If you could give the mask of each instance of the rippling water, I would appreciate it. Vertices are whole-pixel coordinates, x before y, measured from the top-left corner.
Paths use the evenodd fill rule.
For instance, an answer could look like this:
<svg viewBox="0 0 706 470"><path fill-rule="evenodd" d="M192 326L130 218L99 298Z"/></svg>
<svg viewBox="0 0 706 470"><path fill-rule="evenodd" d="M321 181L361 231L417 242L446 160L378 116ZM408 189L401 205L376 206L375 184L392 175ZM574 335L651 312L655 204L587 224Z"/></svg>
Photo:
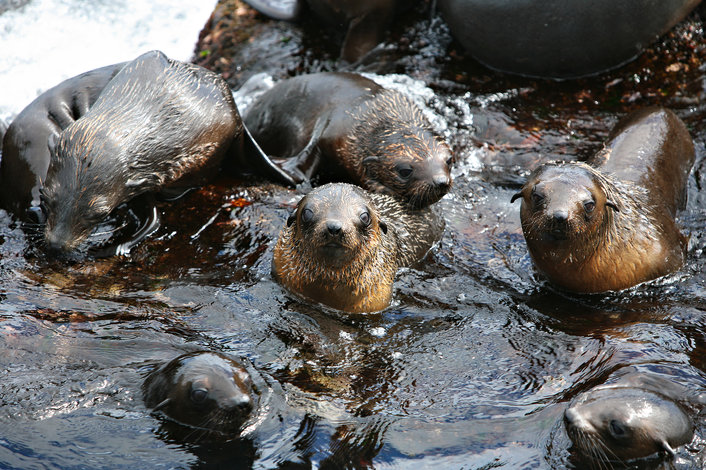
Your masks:
<svg viewBox="0 0 706 470"><path fill-rule="evenodd" d="M393 305L378 315L344 315L298 301L274 283L269 273L273 242L301 193L274 185L254 184L225 177L178 200L159 206L165 220L160 230L128 257L67 263L51 260L27 246L25 235L8 216L0 213L0 468L213 468L220 465L232 468L456 468L583 468L570 459L570 444L561 424L564 407L572 397L630 365L666 376L697 392L706 390L706 292L703 185L706 54L702 22L696 14L632 65L593 79L559 83L508 77L489 71L461 55L439 18L430 21L428 11L414 11L390 33L402 46L390 45L359 69L386 86L399 88L413 97L455 149L454 188L437 206L447 222L443 239L422 264L399 272ZM697 161L689 183L689 204L679 217L690 240L687 266L671 277L610 296L573 296L553 290L532 269L519 224L519 207L509 202L531 167L553 158L586 158L598 149L617 119L631 109L652 104L670 106L687 122L697 147ZM241 439L219 440L177 427L146 410L139 391L144 376L158 364L183 353L204 348L247 359L258 370L269 397L258 426ZM243 109L261 88L294 72L337 68L335 43L313 27L255 21L264 26L233 51L241 69L223 70L236 90L255 72L267 73L235 96ZM694 441L678 450L675 469L704 468L704 425L700 419ZM29 101L37 89L94 66L83 62L70 71L50 59L48 70L62 72L45 85L21 86ZM140 44L136 15L117 28ZM114 3L96 3L91 18L122 10ZM189 58L200 26L189 33L188 45L173 57ZM141 51L125 53L95 65L124 60ZM25 10L11 10L0 15L0 22ZM16 113L23 104L1 104ZM659 468L660 462L646 462L643 468ZM674 63L688 64L672 73Z"/></svg>

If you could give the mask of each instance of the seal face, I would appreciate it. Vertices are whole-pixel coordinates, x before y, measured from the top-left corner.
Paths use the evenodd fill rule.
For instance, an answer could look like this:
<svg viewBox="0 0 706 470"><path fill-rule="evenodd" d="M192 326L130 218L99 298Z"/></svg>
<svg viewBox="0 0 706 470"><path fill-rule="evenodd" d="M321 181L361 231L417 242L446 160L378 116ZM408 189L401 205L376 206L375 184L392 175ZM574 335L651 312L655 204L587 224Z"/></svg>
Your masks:
<svg viewBox="0 0 706 470"><path fill-rule="evenodd" d="M73 250L85 240L95 225L119 205L139 195L179 186L187 187L200 184L216 170L234 138L242 133L242 124L228 87L219 76L200 67L168 59L163 53L154 51L145 54L126 64L105 87L86 114L63 130L54 143L50 140L50 163L41 192L41 207L46 217L45 240L49 247L65 252Z"/></svg>
<svg viewBox="0 0 706 470"><path fill-rule="evenodd" d="M301 200L282 231L275 247L272 270L274 277L288 289L304 297L347 312L368 312L382 310L391 302L393 280L398 268L408 265L424 256L441 234L440 223L429 210L410 212L389 196L367 193L360 188L349 184L329 184L314 189Z"/></svg>
<svg viewBox="0 0 706 470"><path fill-rule="evenodd" d="M658 391L637 377L631 375L615 384L599 386L579 395L565 411L564 419L567 432L576 448L583 457L596 460L602 469L604 464L613 461L625 461L642 458L658 453L665 453L670 456L674 456L674 448L688 443L693 439L694 426L684 407L669 393L672 388L666 382Z"/></svg>
<svg viewBox="0 0 706 470"><path fill-rule="evenodd" d="M238 433L256 405L257 397L248 371L240 364L227 356L211 352L193 352L178 357L150 373L143 384L143 394L146 406L162 412L171 419L182 424L227 434Z"/></svg>
<svg viewBox="0 0 706 470"><path fill-rule="evenodd" d="M284 167L300 180L322 174L338 181L348 181L357 184L370 191L393 195L413 207L425 207L437 201L450 190L452 180L449 167L452 161L452 154L446 143L432 133L431 126L417 106L406 96L396 91L384 89L371 80L352 73L320 73L300 76L281 81L257 99L247 111L244 118L245 124L266 153L282 159Z"/></svg>
<svg viewBox="0 0 706 470"><path fill-rule="evenodd" d="M534 264L551 282L564 289L586 293L620 290L674 272L684 263L687 241L679 231L674 219L678 209L684 206L687 177L694 160L693 144L683 123L670 111L662 109L648 109L636 113L618 124L608 145L588 163L546 163L533 172L520 192L513 196L512 201L522 198L521 219L524 236Z"/></svg>

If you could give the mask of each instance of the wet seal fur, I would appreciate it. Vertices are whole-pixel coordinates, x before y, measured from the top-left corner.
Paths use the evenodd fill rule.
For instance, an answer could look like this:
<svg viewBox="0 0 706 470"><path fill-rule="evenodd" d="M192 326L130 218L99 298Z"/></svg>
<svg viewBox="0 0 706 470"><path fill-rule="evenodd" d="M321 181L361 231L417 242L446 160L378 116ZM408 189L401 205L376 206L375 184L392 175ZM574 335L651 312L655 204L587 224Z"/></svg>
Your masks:
<svg viewBox="0 0 706 470"><path fill-rule="evenodd" d="M295 20L301 16L307 7L317 16L329 24L339 28L343 26L346 31L340 54L342 59L349 62L356 62L376 46L383 41L386 28L392 21L398 8L408 3L397 0L297 0L293 1L271 0L243 0L259 12L276 19L291 21Z"/></svg>
<svg viewBox="0 0 706 470"><path fill-rule="evenodd" d="M0 167L0 205L25 221L45 223L44 237L48 247L66 252L75 249L112 210L142 194L165 193L172 195L203 183L215 174L226 156L251 160L255 165L268 166L286 182L294 183L260 151L253 159L253 152L259 150L243 125L229 88L220 76L201 67L169 59L160 51L151 51L130 62L117 64L90 71L65 81L44 93L24 109L12 123L5 134L3 157ZM156 227L157 212L153 209L146 227ZM144 238L145 233L138 233L129 246Z"/></svg>
<svg viewBox="0 0 706 470"><path fill-rule="evenodd" d="M660 376L636 372L630 372L614 383L599 385L577 396L566 410L564 416L564 423L568 434L580 456L589 460L599 468L611 468L610 462L622 462L644 458L660 453L673 458L677 447L689 443L693 439L694 427L689 411L683 404L689 401L685 388Z"/></svg>
<svg viewBox="0 0 706 470"><path fill-rule="evenodd" d="M275 248L272 267L273 277L291 291L309 299L343 311L357 313L380 311L391 303L393 280L398 269L420 260L439 239L443 228L443 222L428 208L410 211L390 196L367 192L354 185L338 183L324 185L313 190L301 199L282 230Z"/></svg>
<svg viewBox="0 0 706 470"><path fill-rule="evenodd" d="M512 201L522 198L521 217L523 231L531 257L536 267L554 284L566 290L582 293L591 293L621 290L671 273L680 268L685 261L687 242L675 222L677 211L685 207L688 175L694 162L694 146L685 125L672 111L662 108L647 108L628 115L613 130L606 146L586 163L546 163L532 173L520 192L513 196Z"/></svg>
<svg viewBox="0 0 706 470"><path fill-rule="evenodd" d="M239 433L257 405L258 396L247 369L240 363L229 357L219 353L199 351L181 355L151 372L146 378L143 384L143 396L146 406L163 413L173 421L193 427L233 435Z"/></svg>
<svg viewBox="0 0 706 470"><path fill-rule="evenodd" d="M415 207L424 207L437 201L450 190L452 182L449 166L452 160L452 155L446 143L432 133L431 127L419 108L406 96L396 91L385 89L371 80L356 74L331 72L305 75L281 81L257 99L244 114L244 122L266 154L283 159L283 167L294 179L303 180L321 171L332 176L331 180L352 182L370 191L393 195Z"/></svg>

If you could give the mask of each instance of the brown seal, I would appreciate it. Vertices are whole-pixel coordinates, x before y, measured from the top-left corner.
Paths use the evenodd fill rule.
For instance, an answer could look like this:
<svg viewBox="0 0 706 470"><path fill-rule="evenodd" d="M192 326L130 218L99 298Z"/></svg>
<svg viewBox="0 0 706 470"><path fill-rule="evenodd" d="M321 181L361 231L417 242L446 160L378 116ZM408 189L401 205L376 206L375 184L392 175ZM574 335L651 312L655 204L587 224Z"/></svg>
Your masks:
<svg viewBox="0 0 706 470"><path fill-rule="evenodd" d="M299 76L280 82L257 99L244 114L244 122L265 153L275 157L286 158L285 169L300 174L299 179L310 178L318 171L329 175L331 180L352 182L372 191L393 195L417 207L424 207L437 201L449 191L452 182L449 166L453 157L446 143L432 133L431 127L419 108L406 96L396 91L386 89L359 74L330 72Z"/></svg>
<svg viewBox="0 0 706 470"><path fill-rule="evenodd" d="M541 166L532 173L520 192L513 196L512 201L522 197L521 218L523 231L531 257L539 271L557 286L575 292L590 293L624 289L674 272L685 262L686 240L675 223L676 212L685 206L687 178L694 161L694 146L685 125L672 111L661 108L648 108L630 114L615 127L605 148L594 156L588 163L549 163Z"/></svg>
<svg viewBox="0 0 706 470"><path fill-rule="evenodd" d="M288 219L275 247L272 269L274 277L288 289L304 297L340 310L356 313L378 311L387 307L391 301L393 281L398 268L409 265L423 257L440 237L443 224L430 209L410 210L399 204L393 197L368 192L354 185L339 183L324 185L313 190L300 200L295 211Z"/></svg>
<svg viewBox="0 0 706 470"><path fill-rule="evenodd" d="M392 21L398 8L404 6L409 6L410 1L404 2L397 0L296 0L292 1L276 0L243 0L262 14L278 19L291 21L300 17L306 6L317 16L325 22L338 28L342 26L346 29L345 37L341 49L341 58L349 62L356 62L383 40L386 28Z"/></svg>
<svg viewBox="0 0 706 470"><path fill-rule="evenodd" d="M597 461L599 468L608 468L611 461L625 461L643 458L659 453L674 457L676 447L691 442L694 432L694 425L684 405L689 399L682 387L662 377L634 372L621 377L616 383L600 385L577 396L565 411L564 420L568 435L582 457Z"/></svg>
<svg viewBox="0 0 706 470"><path fill-rule="evenodd" d="M201 351L181 355L151 372L146 378L143 384L143 397L147 407L162 412L171 419L182 424L228 434L234 434L240 431L255 407L257 398L250 375L244 366L231 358L218 353Z"/></svg>

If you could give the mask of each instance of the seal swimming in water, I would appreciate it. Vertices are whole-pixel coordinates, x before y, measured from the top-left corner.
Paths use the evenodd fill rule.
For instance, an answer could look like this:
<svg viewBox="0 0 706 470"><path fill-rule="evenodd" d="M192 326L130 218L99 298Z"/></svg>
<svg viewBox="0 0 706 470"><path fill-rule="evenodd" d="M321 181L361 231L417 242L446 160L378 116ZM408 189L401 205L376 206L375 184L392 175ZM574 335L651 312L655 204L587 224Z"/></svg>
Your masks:
<svg viewBox="0 0 706 470"><path fill-rule="evenodd" d="M431 126L411 100L397 91L389 90L358 74L330 72L304 75L281 81L257 99L244 113L244 122L266 154L285 159L284 168L294 174L300 174L299 179L310 178L318 171L328 172L335 181L348 180L371 191L393 195L415 207L424 207L437 201L450 190L452 182L449 167L453 157L446 143L432 133Z"/></svg>
<svg viewBox="0 0 706 470"><path fill-rule="evenodd" d="M601 468L611 461L625 461L644 458L660 452L673 457L675 448L691 442L694 432L694 424L682 402L689 398L678 385L659 376L633 372L623 376L615 383L599 385L577 396L565 411L564 421L567 432L575 447L584 458L592 459Z"/></svg>
<svg viewBox="0 0 706 470"><path fill-rule="evenodd" d="M444 223L429 209L409 210L389 196L367 192L357 186L341 183L323 185L314 189L300 200L281 232L274 251L272 269L273 277L291 291L304 297L340 310L356 313L383 310L391 302L393 281L398 268L408 266L422 258L440 237Z"/></svg>
<svg viewBox="0 0 706 470"><path fill-rule="evenodd" d="M684 263L686 252L686 239L680 232L675 220L676 212L685 207L687 179L694 161L694 146L685 125L672 111L662 108L648 108L630 114L615 127L604 149L596 154L588 163L546 163L532 173L520 192L512 196L512 201L522 198L521 217L523 231L531 257L535 265L553 284L570 291L588 293L621 290L674 272Z"/></svg>
<svg viewBox="0 0 706 470"><path fill-rule="evenodd" d="M383 40L386 29L393 19L397 9L408 3L397 0L296 0L292 1L272 0L243 0L248 4L260 12L275 19L290 21L297 20L307 6L317 16L328 24L345 28L346 32L341 49L341 58L349 62L356 62Z"/></svg>
<svg viewBox="0 0 706 470"><path fill-rule="evenodd" d="M182 424L227 434L239 433L256 405L257 395L253 387L250 375L244 366L231 358L219 353L200 351L181 355L151 372L146 378L143 384L143 396L146 406L162 412L171 419Z"/></svg>
<svg viewBox="0 0 706 470"><path fill-rule="evenodd" d="M228 153L245 161L245 154L261 167L267 166L285 182L294 183L260 151L243 125L229 89L221 77L201 67L169 59L161 52L151 51L130 62L111 65L72 78L45 92L20 113L10 126L4 139L3 159L0 165L0 205L24 220L45 222L44 239L50 248L69 252L81 244L95 226L119 205L145 193L179 192L202 183L214 174ZM148 234L137 234L128 247ZM154 227L157 220L147 223L144 227ZM157 218L156 210L152 210L152 217Z"/></svg>

